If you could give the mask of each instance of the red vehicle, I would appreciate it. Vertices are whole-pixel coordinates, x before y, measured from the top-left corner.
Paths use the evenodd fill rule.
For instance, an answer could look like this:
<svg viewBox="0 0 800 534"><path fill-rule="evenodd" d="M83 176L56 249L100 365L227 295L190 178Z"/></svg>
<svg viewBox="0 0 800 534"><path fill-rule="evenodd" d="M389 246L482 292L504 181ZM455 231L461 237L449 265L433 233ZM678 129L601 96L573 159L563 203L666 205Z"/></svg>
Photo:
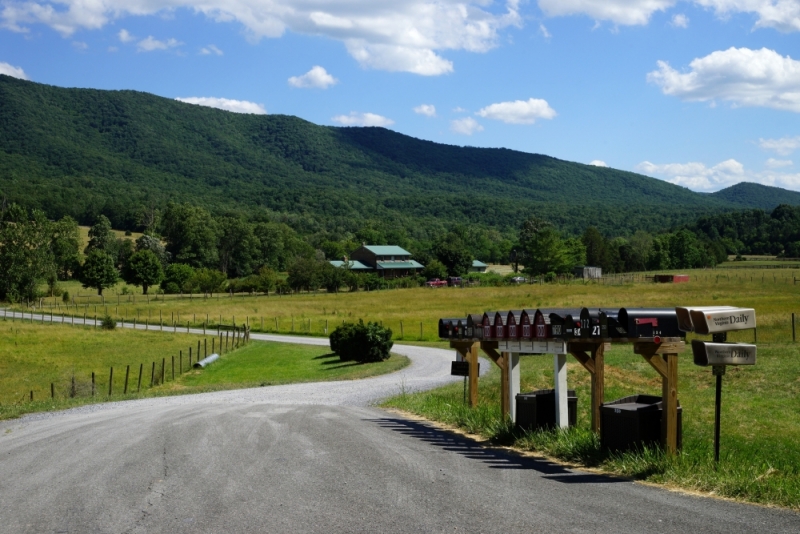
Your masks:
<svg viewBox="0 0 800 534"><path fill-rule="evenodd" d="M425 285L428 287L444 287L448 285L448 283L446 280L442 280L438 278L434 278L426 282Z"/></svg>

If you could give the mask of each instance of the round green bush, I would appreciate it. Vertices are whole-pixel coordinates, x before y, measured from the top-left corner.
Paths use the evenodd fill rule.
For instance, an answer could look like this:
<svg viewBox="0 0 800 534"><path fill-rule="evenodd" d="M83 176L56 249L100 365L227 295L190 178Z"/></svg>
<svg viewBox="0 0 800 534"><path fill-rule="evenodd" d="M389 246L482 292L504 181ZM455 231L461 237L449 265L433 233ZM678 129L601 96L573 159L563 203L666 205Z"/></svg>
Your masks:
<svg viewBox="0 0 800 534"><path fill-rule="evenodd" d="M330 345L333 352L340 357L340 361L355 361L361 363L384 361L390 357L390 350L393 345L391 329L385 328L377 323L371 322L364 324L362 319L357 323L345 323L335 329L330 335Z"/></svg>

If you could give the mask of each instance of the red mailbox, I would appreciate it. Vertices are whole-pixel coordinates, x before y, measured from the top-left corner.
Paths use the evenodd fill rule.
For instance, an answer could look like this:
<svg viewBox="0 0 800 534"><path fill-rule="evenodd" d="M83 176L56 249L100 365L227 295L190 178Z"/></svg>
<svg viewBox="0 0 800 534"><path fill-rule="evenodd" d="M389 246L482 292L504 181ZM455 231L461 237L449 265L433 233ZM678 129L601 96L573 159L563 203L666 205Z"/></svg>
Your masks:
<svg viewBox="0 0 800 534"><path fill-rule="evenodd" d="M535 317L537 310L533 309L526 309L522 311L520 320L521 326L521 332L520 339L530 340L534 337L535 323Z"/></svg>
<svg viewBox="0 0 800 534"><path fill-rule="evenodd" d="M499 311L495 313L494 325L495 335L494 337L498 339L506 339L508 334L506 325L508 317L508 311Z"/></svg>
<svg viewBox="0 0 800 534"><path fill-rule="evenodd" d="M483 316L483 339L487 340L495 338L494 326L494 322L495 314L492 312L486 312Z"/></svg>
<svg viewBox="0 0 800 534"><path fill-rule="evenodd" d="M521 320L522 314L522 310L513 310L508 312L506 326L507 338L510 340L516 340L520 338L522 333Z"/></svg>

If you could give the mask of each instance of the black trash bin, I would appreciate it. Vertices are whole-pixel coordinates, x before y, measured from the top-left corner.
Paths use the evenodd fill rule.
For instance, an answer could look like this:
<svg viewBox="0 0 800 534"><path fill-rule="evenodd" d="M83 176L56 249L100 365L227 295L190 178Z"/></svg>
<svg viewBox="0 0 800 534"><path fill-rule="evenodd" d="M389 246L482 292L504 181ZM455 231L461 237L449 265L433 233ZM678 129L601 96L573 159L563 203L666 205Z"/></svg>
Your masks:
<svg viewBox="0 0 800 534"><path fill-rule="evenodd" d="M554 389L546 389L516 395L516 426L522 430L549 429L556 428L556 398ZM568 418L569 426L575 426L577 418L577 397L574 390L568 390Z"/></svg>
<svg viewBox="0 0 800 534"><path fill-rule="evenodd" d="M625 451L644 446L661 445L662 419L663 410L661 397L649 395L634 395L602 404L600 409L601 417L601 442L602 446L612 451ZM678 404L677 437L677 445L680 450L682 444L682 408Z"/></svg>

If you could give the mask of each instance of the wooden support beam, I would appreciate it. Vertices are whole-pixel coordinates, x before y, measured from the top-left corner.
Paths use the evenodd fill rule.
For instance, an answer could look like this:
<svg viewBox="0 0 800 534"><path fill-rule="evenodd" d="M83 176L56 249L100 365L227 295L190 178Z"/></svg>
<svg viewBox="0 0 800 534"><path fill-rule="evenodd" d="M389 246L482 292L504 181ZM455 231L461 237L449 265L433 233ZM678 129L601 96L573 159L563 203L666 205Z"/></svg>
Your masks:
<svg viewBox="0 0 800 534"><path fill-rule="evenodd" d="M479 364L478 359L479 343L472 343L466 359L469 363L469 397L470 407L476 407L478 403L478 390Z"/></svg>
<svg viewBox="0 0 800 534"><path fill-rule="evenodd" d="M604 344L596 344L592 353L592 358L594 365L594 372L592 376L591 390L592 400L591 420L592 430L599 434L601 430L600 408L604 400Z"/></svg>
<svg viewBox="0 0 800 534"><path fill-rule="evenodd" d="M584 352L580 351L570 350L570 354L575 357L578 361L590 374L594 374L595 370L594 362L590 356Z"/></svg>
<svg viewBox="0 0 800 534"><path fill-rule="evenodd" d="M672 455L676 453L678 448L677 436L678 432L677 417L678 418L677 412L678 400L677 394L678 384L678 353L663 354L663 358L667 370L666 375L662 380L662 399L663 403L662 428L662 432L663 446L668 455Z"/></svg>

